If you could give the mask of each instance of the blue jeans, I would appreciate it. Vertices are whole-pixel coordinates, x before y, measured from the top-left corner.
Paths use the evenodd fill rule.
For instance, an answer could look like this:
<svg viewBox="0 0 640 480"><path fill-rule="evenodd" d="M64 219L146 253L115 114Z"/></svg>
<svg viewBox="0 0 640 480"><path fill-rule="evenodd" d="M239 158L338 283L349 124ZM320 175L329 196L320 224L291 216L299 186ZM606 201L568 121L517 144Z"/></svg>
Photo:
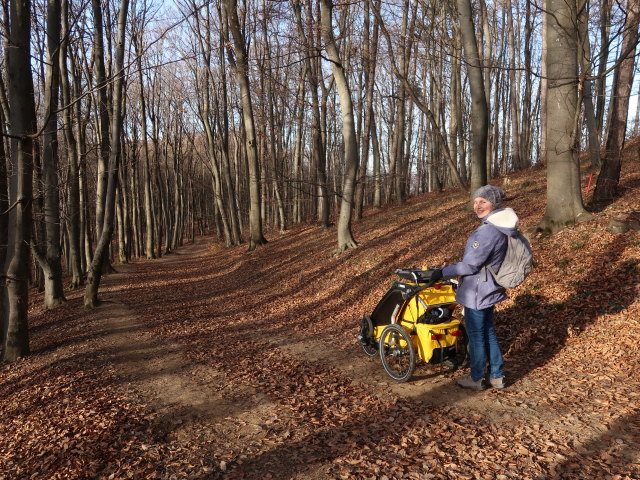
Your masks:
<svg viewBox="0 0 640 480"><path fill-rule="evenodd" d="M476 381L485 377L485 367L488 358L490 367L489 374L490 378L499 378L503 376L502 368L503 366L503 360L494 326L493 320L494 306L485 309L477 310L465 307L464 312L465 322L469 345L471 376L472 380Z"/></svg>

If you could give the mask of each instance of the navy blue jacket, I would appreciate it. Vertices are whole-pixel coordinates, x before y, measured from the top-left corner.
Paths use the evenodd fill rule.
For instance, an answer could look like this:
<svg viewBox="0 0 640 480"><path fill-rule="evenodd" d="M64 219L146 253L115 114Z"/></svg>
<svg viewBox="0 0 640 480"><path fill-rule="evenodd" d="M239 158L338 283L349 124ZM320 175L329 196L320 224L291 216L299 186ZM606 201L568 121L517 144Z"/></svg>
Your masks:
<svg viewBox="0 0 640 480"><path fill-rule="evenodd" d="M507 240L506 235L512 235L517 232L518 218L514 211L510 208L495 210L482 219L481 224L470 236L467 241L462 261L443 268L442 272L445 279L460 277L460 281L456 295L456 301L465 307L478 310L490 307L507 298L505 289L496 283L492 275L482 267L491 265L494 271L498 271L504 259L507 247Z"/></svg>

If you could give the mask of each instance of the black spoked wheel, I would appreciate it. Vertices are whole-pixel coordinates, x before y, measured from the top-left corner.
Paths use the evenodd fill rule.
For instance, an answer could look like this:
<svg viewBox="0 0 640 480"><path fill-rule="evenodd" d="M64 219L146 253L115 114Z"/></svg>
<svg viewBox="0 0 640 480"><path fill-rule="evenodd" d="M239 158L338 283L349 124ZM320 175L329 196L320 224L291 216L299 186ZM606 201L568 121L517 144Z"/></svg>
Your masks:
<svg viewBox="0 0 640 480"><path fill-rule="evenodd" d="M453 370L467 366L469 361L469 353L468 338L465 327L461 324L459 327L463 335L458 336L457 339L455 352L455 356L453 360Z"/></svg>
<svg viewBox="0 0 640 480"><path fill-rule="evenodd" d="M406 382L411 376L415 367L415 351L409 335L399 324L391 324L384 329L379 340L379 351L382 364L385 370L390 377L399 382Z"/></svg>
<svg viewBox="0 0 640 480"><path fill-rule="evenodd" d="M378 353L378 344L374 337L373 332L373 326L370 317L365 316L362 321L361 325L361 329L359 337L363 350L366 355L370 357L375 357Z"/></svg>

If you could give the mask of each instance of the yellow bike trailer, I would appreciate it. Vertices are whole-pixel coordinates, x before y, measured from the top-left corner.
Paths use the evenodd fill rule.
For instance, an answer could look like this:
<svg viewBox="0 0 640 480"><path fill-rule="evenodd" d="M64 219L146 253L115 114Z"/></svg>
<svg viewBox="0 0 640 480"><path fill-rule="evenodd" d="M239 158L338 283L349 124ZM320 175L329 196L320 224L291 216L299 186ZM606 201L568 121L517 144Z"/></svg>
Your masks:
<svg viewBox="0 0 640 480"><path fill-rule="evenodd" d="M365 353L372 358L379 355L383 366L389 376L399 382L405 382L412 376L416 363L416 358L430 364L442 364L451 369L460 368L467 360L467 339L464 327L459 319L454 318L456 284L449 281L431 281L431 270L411 269L400 269L395 272L402 281L396 281L380 301L371 315L363 317L359 339Z"/></svg>

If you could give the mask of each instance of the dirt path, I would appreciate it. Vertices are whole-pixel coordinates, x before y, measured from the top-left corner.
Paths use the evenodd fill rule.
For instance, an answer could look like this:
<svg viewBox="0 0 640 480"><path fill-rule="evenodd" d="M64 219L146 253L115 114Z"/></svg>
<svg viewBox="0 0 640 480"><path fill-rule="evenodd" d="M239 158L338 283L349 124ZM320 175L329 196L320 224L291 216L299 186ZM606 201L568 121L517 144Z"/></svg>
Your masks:
<svg viewBox="0 0 640 480"><path fill-rule="evenodd" d="M227 385L224 374L205 365L192 362L185 354L185 348L180 343L167 341L148 332L144 323L125 303L106 299L100 307L99 321L105 332L100 341L102 345L97 349L108 352L103 359L114 366L119 381L136 396L135 400L147 406L156 414L153 427L156 442L195 445L207 459L197 477L216 478L228 470L228 462L216 458L215 453L221 443L227 451L244 451L253 444L263 443L280 407L249 386ZM288 477L297 480L319 480L327 478L327 465L319 464ZM178 263L193 255L202 255L205 247L198 245L184 248L179 255L169 256L156 263ZM117 273L108 277L103 286L117 285L135 271L135 265L120 265ZM248 478L262 478L262 472L258 470L245 472ZM268 465L277 471L278 465ZM287 470L296 470L292 464Z"/></svg>
<svg viewBox="0 0 640 480"><path fill-rule="evenodd" d="M179 425L192 423L196 419L213 422L218 421L238 410L238 406L224 400L220 394L220 387L224 382L224 374L191 362L185 356L184 347L178 343L163 341L145 331L145 325L125 303L107 300L102 307L102 319L106 324L108 334L104 338L114 351L110 361L114 364L123 380L134 387L144 400L163 413L169 423ZM482 410L493 412L497 417L511 418L514 414L510 408L501 405L499 393L488 391L479 402L479 397L457 387L454 380L458 375L441 368L422 365L418 367L411 382L400 384L393 381L385 373L377 358L368 358L357 351L336 349L328 354L325 344L311 338L295 337L288 335L270 335L269 340L274 346L292 356L310 362L325 364L340 370L354 381L363 383L375 389L390 390L399 395L437 406L456 404L465 409L482 406ZM179 254L155 262L176 263L186 260L190 256L202 255L204 246L200 245L186 248ZM119 274L110 276L106 285L114 285L135 270L135 265L118 266ZM247 391L247 398L256 393Z"/></svg>

